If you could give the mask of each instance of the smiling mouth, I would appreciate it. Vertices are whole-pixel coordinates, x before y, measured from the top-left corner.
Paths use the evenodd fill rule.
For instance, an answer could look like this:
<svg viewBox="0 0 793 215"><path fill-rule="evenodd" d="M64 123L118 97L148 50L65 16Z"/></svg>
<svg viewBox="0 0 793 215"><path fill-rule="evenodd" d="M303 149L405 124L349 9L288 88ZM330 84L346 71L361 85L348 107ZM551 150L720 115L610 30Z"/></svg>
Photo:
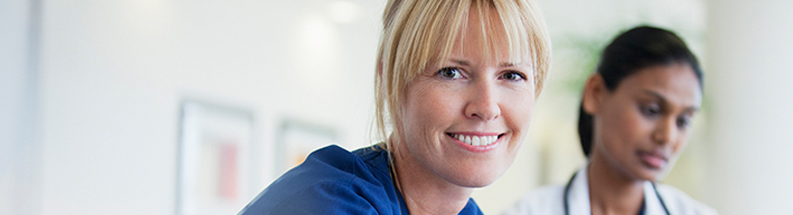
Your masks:
<svg viewBox="0 0 793 215"><path fill-rule="evenodd" d="M473 146L486 146L491 145L497 142L504 134L494 135L476 136L478 135L466 135L460 134L446 133L447 135L464 143Z"/></svg>

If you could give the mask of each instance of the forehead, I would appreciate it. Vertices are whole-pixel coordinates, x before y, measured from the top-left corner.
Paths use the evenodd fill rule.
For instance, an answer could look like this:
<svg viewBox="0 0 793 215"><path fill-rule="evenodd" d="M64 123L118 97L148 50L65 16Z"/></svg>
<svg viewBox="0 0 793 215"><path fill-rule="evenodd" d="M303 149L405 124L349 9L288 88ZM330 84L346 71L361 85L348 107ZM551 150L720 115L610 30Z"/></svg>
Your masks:
<svg viewBox="0 0 793 215"><path fill-rule="evenodd" d="M699 81L691 67L685 63L673 63L675 64L661 65L644 68L625 78L619 85L617 91L636 94L641 94L649 91L654 92L659 94L669 103L687 107L699 107L701 103L702 97Z"/></svg>

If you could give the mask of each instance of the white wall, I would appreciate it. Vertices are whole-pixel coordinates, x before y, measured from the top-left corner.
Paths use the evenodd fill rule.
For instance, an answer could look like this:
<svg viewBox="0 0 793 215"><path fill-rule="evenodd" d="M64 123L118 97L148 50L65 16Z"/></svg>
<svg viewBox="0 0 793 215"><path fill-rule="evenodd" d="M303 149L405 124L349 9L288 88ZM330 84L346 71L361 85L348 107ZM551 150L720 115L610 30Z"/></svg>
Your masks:
<svg viewBox="0 0 793 215"><path fill-rule="evenodd" d="M327 8L331 1L315 0L293 1L230 1L86 0L82 1L46 1L43 8L41 67L41 87L43 130L42 214L174 214L179 102L186 98L199 99L252 110L256 116L260 141L270 147L274 134L265 132L285 117L296 118L339 128L343 146L354 148L368 144L366 132L372 109L372 80L382 1L358 0L361 14L356 22L346 24L329 21ZM265 161L272 163L273 154L265 154Z"/></svg>
<svg viewBox="0 0 793 215"><path fill-rule="evenodd" d="M708 2L708 51L710 55L706 63L707 68L713 72L707 79L706 92L712 102L712 109L709 150L709 165L706 202L719 209L722 214L790 214L793 209L789 196L793 191L793 161L790 156L793 152L793 88L791 84L793 77L790 64L793 60L793 26L792 2L781 0L749 1L712 0Z"/></svg>
<svg viewBox="0 0 793 215"><path fill-rule="evenodd" d="M21 0L0 1L0 214L33 214L37 212L39 199L40 144L36 141L37 97L32 95L36 95L37 89L37 60L36 55L38 23L37 17L38 7L37 1Z"/></svg>

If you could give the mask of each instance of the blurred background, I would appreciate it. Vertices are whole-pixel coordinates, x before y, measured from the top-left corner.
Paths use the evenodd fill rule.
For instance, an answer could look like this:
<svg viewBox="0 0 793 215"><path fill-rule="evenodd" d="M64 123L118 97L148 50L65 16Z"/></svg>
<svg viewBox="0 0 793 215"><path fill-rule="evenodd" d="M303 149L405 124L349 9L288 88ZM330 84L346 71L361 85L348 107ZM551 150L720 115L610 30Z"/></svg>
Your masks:
<svg viewBox="0 0 793 215"><path fill-rule="evenodd" d="M373 74L384 0L221 1L217 0L178 1L158 0L0 0L0 214L234 214L286 169L300 162L309 151L333 143L350 150L372 144L371 126L373 117ZM788 197L793 191L793 77L789 64L793 61L793 1L777 0L744 1L730 0L540 0L553 42L554 60L549 81L535 108L530 134L512 168L493 185L476 190L474 197L486 214L497 214L532 189L549 184L563 184L585 161L578 143L575 125L583 79L593 71L599 52L614 35L641 23L672 29L684 38L703 64L706 78L703 110L697 118L691 143L662 183L673 185L724 214L792 214L793 208Z"/></svg>

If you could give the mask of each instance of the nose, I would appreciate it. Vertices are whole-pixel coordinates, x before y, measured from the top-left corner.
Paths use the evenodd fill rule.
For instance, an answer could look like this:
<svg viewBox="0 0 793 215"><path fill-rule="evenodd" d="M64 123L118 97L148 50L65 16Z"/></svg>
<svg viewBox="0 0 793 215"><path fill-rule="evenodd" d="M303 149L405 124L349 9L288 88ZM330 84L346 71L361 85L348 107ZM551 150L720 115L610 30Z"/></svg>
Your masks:
<svg viewBox="0 0 793 215"><path fill-rule="evenodd" d="M670 143L675 139L678 132L676 124L676 119L673 117L667 117L658 121L656 128L653 133L653 139L656 143L664 145Z"/></svg>
<svg viewBox="0 0 793 215"><path fill-rule="evenodd" d="M469 98L465 108L465 115L469 118L477 118L486 121L497 119L501 113L501 108L499 107L497 94L496 84L489 80L481 80L474 83L473 87L469 88L466 93L470 95L466 97Z"/></svg>

